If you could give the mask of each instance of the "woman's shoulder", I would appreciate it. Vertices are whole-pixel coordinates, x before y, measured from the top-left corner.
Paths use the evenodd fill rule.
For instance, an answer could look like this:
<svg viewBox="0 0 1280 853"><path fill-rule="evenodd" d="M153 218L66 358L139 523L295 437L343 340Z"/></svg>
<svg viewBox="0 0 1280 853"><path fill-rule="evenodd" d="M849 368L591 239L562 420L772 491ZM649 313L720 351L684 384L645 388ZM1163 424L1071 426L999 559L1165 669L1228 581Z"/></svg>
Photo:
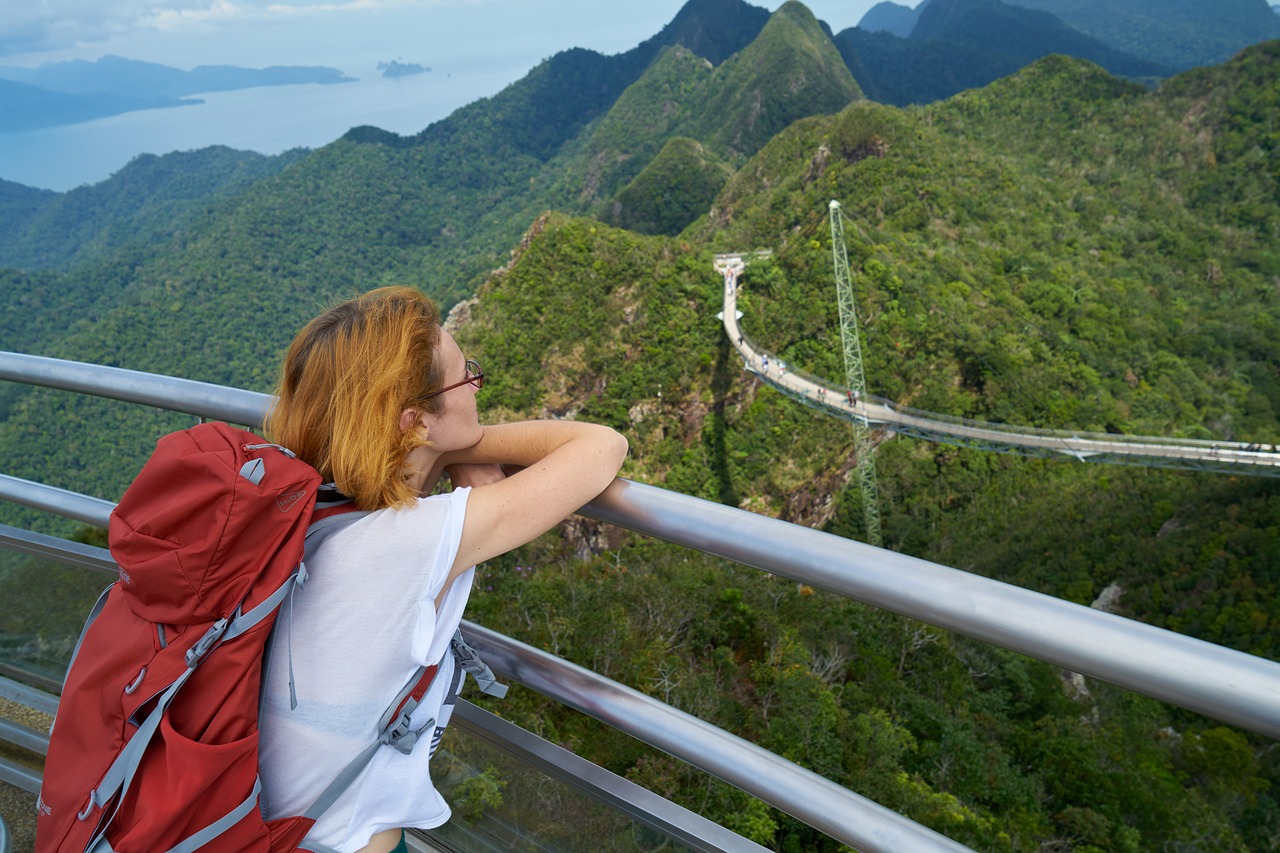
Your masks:
<svg viewBox="0 0 1280 853"><path fill-rule="evenodd" d="M451 491L418 498L404 505L372 511L354 526L353 533L357 535L377 535L393 530L420 531L425 528L446 528L461 524L465 514L470 488L459 488Z"/></svg>

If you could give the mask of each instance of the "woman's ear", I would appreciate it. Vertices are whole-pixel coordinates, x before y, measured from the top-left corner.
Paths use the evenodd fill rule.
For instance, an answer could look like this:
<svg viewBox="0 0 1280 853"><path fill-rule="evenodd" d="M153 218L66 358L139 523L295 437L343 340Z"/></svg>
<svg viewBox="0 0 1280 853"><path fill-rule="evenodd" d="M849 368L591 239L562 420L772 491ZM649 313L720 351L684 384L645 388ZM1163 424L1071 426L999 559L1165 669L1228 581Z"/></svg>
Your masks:
<svg viewBox="0 0 1280 853"><path fill-rule="evenodd" d="M425 426L423 422L423 417L425 413L420 409L415 407L411 407L403 410L400 417L399 425L402 433L409 431L420 425Z"/></svg>

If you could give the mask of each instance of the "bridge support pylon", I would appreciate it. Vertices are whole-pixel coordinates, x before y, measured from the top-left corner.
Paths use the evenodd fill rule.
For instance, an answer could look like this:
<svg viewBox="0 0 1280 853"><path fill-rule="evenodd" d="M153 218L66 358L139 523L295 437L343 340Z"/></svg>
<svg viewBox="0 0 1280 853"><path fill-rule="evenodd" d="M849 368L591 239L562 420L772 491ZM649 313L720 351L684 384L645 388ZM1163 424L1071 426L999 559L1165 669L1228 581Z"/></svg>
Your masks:
<svg viewBox="0 0 1280 853"><path fill-rule="evenodd" d="M834 272L836 284L846 383L856 401L868 399L853 292L845 242L842 214L839 202L832 199L829 206ZM856 420L851 422L857 463L856 473L861 491L867 542L879 548L882 542L877 479L871 430L865 423Z"/></svg>

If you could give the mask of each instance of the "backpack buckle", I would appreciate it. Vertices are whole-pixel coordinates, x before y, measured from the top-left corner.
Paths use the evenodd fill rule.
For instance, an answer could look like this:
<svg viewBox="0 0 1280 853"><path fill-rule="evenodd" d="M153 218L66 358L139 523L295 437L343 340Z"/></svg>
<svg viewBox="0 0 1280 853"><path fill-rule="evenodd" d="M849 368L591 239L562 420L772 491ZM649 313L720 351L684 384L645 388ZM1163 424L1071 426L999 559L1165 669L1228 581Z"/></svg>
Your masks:
<svg viewBox="0 0 1280 853"><path fill-rule="evenodd" d="M478 652L466 642L459 629L455 633L451 643L452 649L458 663L464 670L474 678L481 692L497 698L504 698L508 691L508 686L498 681L493 671L482 659Z"/></svg>
<svg viewBox="0 0 1280 853"><path fill-rule="evenodd" d="M381 736L380 741L383 745L390 745L403 755L409 755L412 751L422 733L435 724L435 719L431 718L417 729L410 728L410 712L404 712L396 723Z"/></svg>
<svg viewBox="0 0 1280 853"><path fill-rule="evenodd" d="M197 643L186 652L186 661L188 668L194 669L208 653L225 632L229 624L229 619L223 618L211 626Z"/></svg>

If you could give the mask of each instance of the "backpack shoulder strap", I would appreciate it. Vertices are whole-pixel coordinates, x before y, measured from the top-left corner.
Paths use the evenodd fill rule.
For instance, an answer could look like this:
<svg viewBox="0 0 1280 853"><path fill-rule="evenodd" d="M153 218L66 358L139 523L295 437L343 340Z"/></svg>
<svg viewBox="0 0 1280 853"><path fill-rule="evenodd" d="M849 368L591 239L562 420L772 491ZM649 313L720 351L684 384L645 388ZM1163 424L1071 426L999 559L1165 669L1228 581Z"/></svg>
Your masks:
<svg viewBox="0 0 1280 853"><path fill-rule="evenodd" d="M327 483L318 487L315 505L306 535L306 547L309 552L329 535L349 525L356 520L369 514L368 511L358 510L353 499L339 492L333 483Z"/></svg>
<svg viewBox="0 0 1280 853"><path fill-rule="evenodd" d="M434 680L438 667L420 667L393 700L378 724L379 736L351 761L332 781L307 810L303 817L312 821L318 820L351 785L382 746L389 745L406 754L410 753L422 732L434 726L435 718L431 719L415 730L411 728L410 716Z"/></svg>

